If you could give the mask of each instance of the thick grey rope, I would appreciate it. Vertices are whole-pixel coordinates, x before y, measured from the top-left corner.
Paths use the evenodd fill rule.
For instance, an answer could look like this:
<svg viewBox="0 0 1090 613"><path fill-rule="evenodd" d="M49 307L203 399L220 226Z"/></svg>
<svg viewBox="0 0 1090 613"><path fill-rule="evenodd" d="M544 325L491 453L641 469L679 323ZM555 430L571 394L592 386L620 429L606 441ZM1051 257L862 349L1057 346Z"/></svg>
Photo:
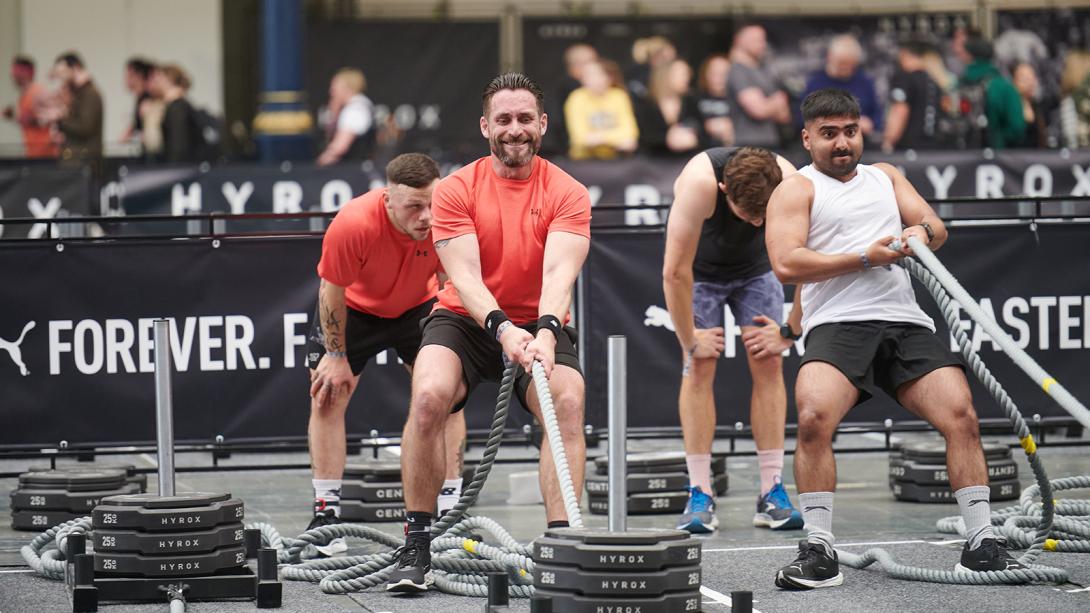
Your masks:
<svg viewBox="0 0 1090 613"><path fill-rule="evenodd" d="M571 527L582 528L583 524L578 498L573 485L565 449L558 425L548 381L543 367L540 362L535 361L532 366L532 374L541 408L543 425L547 434L549 445L562 494L568 521Z"/></svg>

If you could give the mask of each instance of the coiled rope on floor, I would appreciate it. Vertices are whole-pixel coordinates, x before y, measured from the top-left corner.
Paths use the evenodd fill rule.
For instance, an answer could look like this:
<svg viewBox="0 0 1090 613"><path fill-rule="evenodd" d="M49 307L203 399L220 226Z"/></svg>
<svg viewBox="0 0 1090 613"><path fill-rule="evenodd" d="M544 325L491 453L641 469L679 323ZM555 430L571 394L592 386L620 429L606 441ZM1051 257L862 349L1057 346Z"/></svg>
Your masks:
<svg viewBox="0 0 1090 613"><path fill-rule="evenodd" d="M1033 531L1022 531L1018 539L1011 543L1027 550L1017 560L1024 565L1024 569L982 572L936 570L898 564L887 551L874 548L858 554L838 550L839 560L850 567L860 569L877 562L893 577L906 580L956 584L1001 584L1039 582L1063 583L1069 579L1066 570L1033 563L1050 541L1050 534L1056 521L1052 485L1038 456L1035 442L1023 417L1012 400L972 347L972 343L960 324L958 307L964 308L978 324L985 326L1012 358L1018 366L1039 380L1052 382L1043 385L1046 392L1061 392L1066 395L1064 403L1071 405L1073 414L1086 409L1014 343L998 325L989 325L989 318L927 247L915 237L909 239L909 245L919 259L905 258L898 262L927 288L940 308L967 364L1004 411L1020 441L1036 480L1037 484L1023 493L1022 501L1039 493L1042 503L1036 503L1038 514L1032 518ZM1016 520L1016 524L1027 525L1026 521ZM1081 483L1087 477L1075 477ZM890 245L896 250L900 245Z"/></svg>

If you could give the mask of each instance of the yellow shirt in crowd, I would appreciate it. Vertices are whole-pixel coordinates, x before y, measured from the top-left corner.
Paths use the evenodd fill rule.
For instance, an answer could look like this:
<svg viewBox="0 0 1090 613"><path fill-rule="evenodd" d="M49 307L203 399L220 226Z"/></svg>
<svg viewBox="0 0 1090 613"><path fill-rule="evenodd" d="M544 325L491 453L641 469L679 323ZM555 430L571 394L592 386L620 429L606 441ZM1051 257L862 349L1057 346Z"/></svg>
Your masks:
<svg viewBox="0 0 1090 613"><path fill-rule="evenodd" d="M630 142L634 143L638 137L638 128L629 96L623 89L613 87L598 96L583 86L570 93L564 105L565 120L570 144L570 159L610 159L617 156L617 148L621 143Z"/></svg>

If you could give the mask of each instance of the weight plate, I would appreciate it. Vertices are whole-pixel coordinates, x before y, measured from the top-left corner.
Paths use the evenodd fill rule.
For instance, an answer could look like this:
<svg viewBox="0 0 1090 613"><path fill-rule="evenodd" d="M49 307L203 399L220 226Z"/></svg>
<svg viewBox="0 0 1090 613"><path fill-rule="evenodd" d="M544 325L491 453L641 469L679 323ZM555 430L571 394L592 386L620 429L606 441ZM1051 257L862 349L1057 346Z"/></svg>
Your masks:
<svg viewBox="0 0 1090 613"><path fill-rule="evenodd" d="M96 552L94 556L95 573L154 577L170 577L211 575L221 570L243 566L246 562L245 547L235 546L201 554L146 556L141 554L112 552L100 554Z"/></svg>
<svg viewBox="0 0 1090 613"><path fill-rule="evenodd" d="M701 544L693 539L688 533L671 530L633 530L617 533L572 528L566 534L556 530L550 530L533 542L532 556L536 563L570 566L588 570L599 570L639 572L684 566L699 565L701 558Z"/></svg>
<svg viewBox="0 0 1090 613"><path fill-rule="evenodd" d="M901 460L896 462L891 461L889 469L889 476L896 481L908 481L928 485L936 484L949 485L949 480L946 464L922 464L909 460ZM1017 463L1012 459L990 460L987 466L989 480L1002 481L1017 479L1018 473Z"/></svg>
<svg viewBox="0 0 1090 613"><path fill-rule="evenodd" d="M126 481L127 474L122 470L96 469L70 471L66 470L53 470L38 472L28 472L20 475L18 481L22 489L56 489L70 491L99 491L120 488Z"/></svg>
<svg viewBox="0 0 1090 613"><path fill-rule="evenodd" d="M953 492L948 484L944 485L924 485L912 482L902 481L895 481L891 487L895 498L902 501L928 503L952 503L956 502ZM990 500L994 502L1016 499L1020 496L1021 488L1019 480L1009 480L1005 481L997 481L990 484L991 493Z"/></svg>
<svg viewBox="0 0 1090 613"><path fill-rule="evenodd" d="M946 450L945 443L941 441L925 441L903 444L900 449L902 457L907 460L911 460L926 464L946 464ZM1004 444L985 440L982 444L985 458L989 460L1011 458L1011 448Z"/></svg>
<svg viewBox="0 0 1090 613"><path fill-rule="evenodd" d="M353 480L344 480L342 484L340 496L342 501L347 500L357 500L365 502L403 502L403 490L401 482L388 482Z"/></svg>
<svg viewBox="0 0 1090 613"><path fill-rule="evenodd" d="M18 510L27 510L42 509L68 511L85 514L90 512L100 501L104 497L116 495L132 494L141 493L140 484L124 483L120 488L98 491L71 492L57 489L18 489L11 493L11 508Z"/></svg>
<svg viewBox="0 0 1090 613"><path fill-rule="evenodd" d="M534 588L542 588L590 596L653 597L672 592L689 591L700 588L701 583L701 566L687 566L640 573L594 572L574 567L558 566L537 563L533 574Z"/></svg>
<svg viewBox="0 0 1090 613"><path fill-rule="evenodd" d="M341 519L345 521L368 523L383 522L396 522L404 519L405 507L403 502L373 503L367 503L354 500L341 499Z"/></svg>
<svg viewBox="0 0 1090 613"><path fill-rule="evenodd" d="M663 492L632 494L627 497L627 515L654 514L666 514L683 512L689 497L687 490L679 492ZM608 514L608 497L587 496L589 510L594 514Z"/></svg>
<svg viewBox="0 0 1090 613"><path fill-rule="evenodd" d="M713 489L716 496L721 496L726 494L729 488L729 480L728 475L724 472L713 477L712 482Z"/></svg>
<svg viewBox="0 0 1090 613"><path fill-rule="evenodd" d="M683 472L671 472L669 473L636 473L627 475L626 484L628 493L639 493L665 491L676 491L685 490L689 484L689 479L687 474ZM597 475L587 475L585 482L585 487L588 494L595 495L606 495L609 491L609 484L607 476Z"/></svg>
<svg viewBox="0 0 1090 613"><path fill-rule="evenodd" d="M12 510L12 529L19 530L36 531L41 532L67 521L85 516L65 511L45 510Z"/></svg>
<svg viewBox="0 0 1090 613"><path fill-rule="evenodd" d="M206 530L169 533L145 533L141 532L97 529L93 531L93 547L96 552L132 552L155 555L196 553L209 552L222 547L238 546L243 544L244 528L242 523L232 523Z"/></svg>
<svg viewBox="0 0 1090 613"><path fill-rule="evenodd" d="M113 496L105 498L92 512L93 529L134 529L152 532L183 531L213 527L217 525L241 521L244 517L244 506L241 500L233 498L200 506L176 506L184 496L169 497L164 499L148 494L138 494L127 496ZM201 494L196 496L205 499L219 495ZM142 504L150 506L136 506L137 499L143 499Z"/></svg>
<svg viewBox="0 0 1090 613"><path fill-rule="evenodd" d="M149 509L165 509L186 508L208 506L216 503L231 500L231 493L186 492L176 494L172 496L161 496L151 493L146 493L114 497L103 501L103 504L130 507L143 507Z"/></svg>
<svg viewBox="0 0 1090 613"><path fill-rule="evenodd" d="M701 596L699 591L671 594L667 594L654 598L587 597L552 590L538 589L534 595L548 597L552 602L552 611L567 613L683 613L701 610Z"/></svg>
<svg viewBox="0 0 1090 613"><path fill-rule="evenodd" d="M367 464L349 464L345 466L344 475L345 478L358 478L364 481L397 482L401 482L401 468L399 463L389 462L376 462Z"/></svg>
<svg viewBox="0 0 1090 613"><path fill-rule="evenodd" d="M632 473L648 473L687 472L686 455L684 451L664 451L629 454L626 456L627 472ZM711 473L717 474L726 472L726 456L713 456L711 463ZM595 473L604 475L608 473L608 456L602 456L595 459Z"/></svg>

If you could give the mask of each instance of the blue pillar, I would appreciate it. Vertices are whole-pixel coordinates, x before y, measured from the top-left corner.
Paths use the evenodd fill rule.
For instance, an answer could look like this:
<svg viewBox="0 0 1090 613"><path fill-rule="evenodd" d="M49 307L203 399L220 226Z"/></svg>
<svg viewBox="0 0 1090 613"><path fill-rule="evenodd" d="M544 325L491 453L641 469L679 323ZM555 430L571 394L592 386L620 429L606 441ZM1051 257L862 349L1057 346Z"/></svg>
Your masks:
<svg viewBox="0 0 1090 613"><path fill-rule="evenodd" d="M300 0L263 0L262 24L262 90L259 107L254 126L260 159L264 161L297 160L311 159L314 155L311 144L312 118L306 106L306 97L302 84L301 60L302 56L302 13Z"/></svg>

